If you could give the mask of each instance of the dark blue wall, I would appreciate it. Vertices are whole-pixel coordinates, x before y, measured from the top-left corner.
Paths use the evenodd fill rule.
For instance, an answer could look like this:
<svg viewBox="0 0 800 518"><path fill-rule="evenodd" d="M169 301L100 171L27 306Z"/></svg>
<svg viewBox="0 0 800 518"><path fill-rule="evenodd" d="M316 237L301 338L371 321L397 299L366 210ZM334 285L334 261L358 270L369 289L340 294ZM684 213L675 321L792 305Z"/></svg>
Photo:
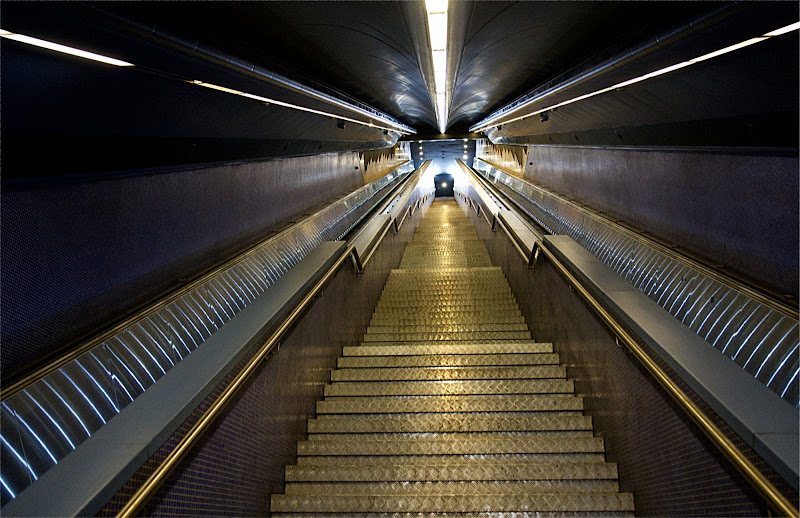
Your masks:
<svg viewBox="0 0 800 518"><path fill-rule="evenodd" d="M525 179L577 200L669 243L679 245L686 251L703 257L766 288L798 297L798 230L797 211L800 202L797 155L760 154L746 150L727 150L695 148L611 148L568 146L530 146L524 175Z"/></svg>
<svg viewBox="0 0 800 518"><path fill-rule="evenodd" d="M4 187L0 216L2 224L1 286L2 322L2 374L8 374L22 366L120 316L179 283L183 279L205 269L265 236L271 230L363 184L357 152L224 165L126 177L118 176L82 182Z"/></svg>

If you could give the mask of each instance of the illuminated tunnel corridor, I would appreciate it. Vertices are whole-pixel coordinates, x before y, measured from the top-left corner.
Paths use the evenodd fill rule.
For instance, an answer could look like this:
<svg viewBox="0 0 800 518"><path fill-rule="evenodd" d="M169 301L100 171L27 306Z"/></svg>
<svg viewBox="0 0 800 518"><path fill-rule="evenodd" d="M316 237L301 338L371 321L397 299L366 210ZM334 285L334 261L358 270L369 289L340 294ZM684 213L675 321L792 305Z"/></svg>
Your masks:
<svg viewBox="0 0 800 518"><path fill-rule="evenodd" d="M343 1L326 2L4 2L0 7L0 240L0 513L4 516L630 516L798 516L799 329L798 10L795 2L667 2Z"/></svg>

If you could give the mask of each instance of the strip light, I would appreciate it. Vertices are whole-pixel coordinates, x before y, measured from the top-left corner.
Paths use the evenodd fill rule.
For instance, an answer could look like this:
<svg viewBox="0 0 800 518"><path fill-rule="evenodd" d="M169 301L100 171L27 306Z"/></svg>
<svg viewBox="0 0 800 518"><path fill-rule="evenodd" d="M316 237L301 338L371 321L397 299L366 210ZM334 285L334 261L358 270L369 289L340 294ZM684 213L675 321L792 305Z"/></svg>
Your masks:
<svg viewBox="0 0 800 518"><path fill-rule="evenodd" d="M0 37L67 54L117 66L136 66L128 62L40 39L11 32L0 28ZM190 83L268 103L317 114L365 126L397 132L401 134L407 134L410 132L399 127L390 127L362 121L327 112L304 107L220 86L200 81L187 81Z"/></svg>
<svg viewBox="0 0 800 518"><path fill-rule="evenodd" d="M428 16L428 25L434 74L437 120L440 132L445 133L447 119L446 87L447 79L447 39L448 19L447 15L448 5L448 0L426 0L426 8Z"/></svg>
<svg viewBox="0 0 800 518"><path fill-rule="evenodd" d="M193 84L211 89L244 97L266 103L267 105L271 104L307 112L325 116L365 126L394 131L403 134L407 133L399 129L380 125L370 122L366 122L327 112L297 105L261 96L256 95L225 87L197 80L187 82Z"/></svg>
<svg viewBox="0 0 800 518"><path fill-rule="evenodd" d="M0 29L0 37L63 53L116 66L134 66L132 63L86 51L24 35L14 33Z"/></svg>
<svg viewBox="0 0 800 518"><path fill-rule="evenodd" d="M657 70L641 76L618 83L609 87L576 97L571 99L515 118L494 123L490 123L470 130L476 132L484 131L490 128L515 122L551 110L611 91L615 90L692 65L766 40L770 38L791 32L800 29L800 22L795 23L775 30L761 36L752 38L706 54ZM529 104L537 101L533 99Z"/></svg>

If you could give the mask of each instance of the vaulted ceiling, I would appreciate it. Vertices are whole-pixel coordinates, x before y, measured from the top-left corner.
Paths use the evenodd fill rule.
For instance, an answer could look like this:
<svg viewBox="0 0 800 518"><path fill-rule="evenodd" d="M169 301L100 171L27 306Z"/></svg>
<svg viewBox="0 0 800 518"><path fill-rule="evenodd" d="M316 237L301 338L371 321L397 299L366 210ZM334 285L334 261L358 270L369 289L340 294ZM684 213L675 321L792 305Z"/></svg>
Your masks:
<svg viewBox="0 0 800 518"><path fill-rule="evenodd" d="M374 148L391 145L399 135L370 127L336 124L335 118L348 113L284 88L281 99L328 113L327 117L256 103L187 85L187 80L201 80L274 99L279 95L267 77L271 71L320 91L335 89L337 98L358 100L415 129L414 139L438 136L433 91L433 73L424 2L418 1L243 2L3 2L2 29L113 56L135 63L134 70L118 71L3 40L3 137L21 151L3 159L11 176L25 176L19 169L33 149L45 147L63 158L59 166L46 161L27 168L27 175L46 175L45 169L76 170L65 165L77 146L84 160L92 146L99 157L91 170L138 168L195 162ZM467 137L471 127L526 93L529 101L515 116L542 109L553 99L563 101L745 40L798 21L797 6L792 2L506 2L452 0L448 6L448 136ZM484 130L497 143L561 143L791 146L796 140L798 30L704 65L673 73L653 82L563 108L544 127L537 117Z"/></svg>

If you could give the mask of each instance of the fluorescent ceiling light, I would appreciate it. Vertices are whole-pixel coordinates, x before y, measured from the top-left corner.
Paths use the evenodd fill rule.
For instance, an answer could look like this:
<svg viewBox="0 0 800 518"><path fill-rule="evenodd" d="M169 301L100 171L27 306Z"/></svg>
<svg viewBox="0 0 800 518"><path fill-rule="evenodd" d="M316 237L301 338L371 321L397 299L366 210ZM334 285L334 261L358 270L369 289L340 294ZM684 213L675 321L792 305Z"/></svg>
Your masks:
<svg viewBox="0 0 800 518"><path fill-rule="evenodd" d="M693 59L688 61L692 63L698 62L713 58L744 47L766 40L769 37L761 37L753 38L710 53Z"/></svg>
<svg viewBox="0 0 800 518"><path fill-rule="evenodd" d="M403 131L393 128L378 125L372 122L366 122L350 118L340 115L313 109L288 103L274 99L264 97L217 85L197 80L187 82L200 86L215 90L248 98L262 102L325 116L365 126L377 128L403 133Z"/></svg>
<svg viewBox="0 0 800 518"><path fill-rule="evenodd" d="M611 91L615 90L686 67L766 40L770 38L791 32L800 29L800 21L775 30L758 37L752 38L730 46L648 73L587 94L582 95L542 109L511 119L476 127L473 131L477 132L501 125L511 123L557 108ZM514 109L515 111L537 100L535 99Z"/></svg>
<svg viewBox="0 0 800 518"><path fill-rule="evenodd" d="M428 13L434 13L447 12L448 8L448 0L426 0L426 9Z"/></svg>
<svg viewBox="0 0 800 518"><path fill-rule="evenodd" d="M440 132L444 133L447 121L447 101L446 97L447 85L447 42L448 20L447 16L448 0L426 0L426 8L428 16L428 25L434 74L433 82L434 86L433 96L437 99L434 107Z"/></svg>
<svg viewBox="0 0 800 518"><path fill-rule="evenodd" d="M800 29L800 22L796 22L796 23L789 25L771 32L765 34L764 36L768 37L772 37L781 35L792 31Z"/></svg>
<svg viewBox="0 0 800 518"><path fill-rule="evenodd" d="M441 70L446 72L446 63L447 65L446 50L432 50L433 62L434 70L437 72Z"/></svg>
<svg viewBox="0 0 800 518"><path fill-rule="evenodd" d="M83 58L117 66L135 66L131 63L113 58L82 50L28 36L14 33L0 29L0 37L5 38L43 48Z"/></svg>
<svg viewBox="0 0 800 518"><path fill-rule="evenodd" d="M442 50L446 49L447 43L447 13L433 13L428 16L431 45L433 50Z"/></svg>

